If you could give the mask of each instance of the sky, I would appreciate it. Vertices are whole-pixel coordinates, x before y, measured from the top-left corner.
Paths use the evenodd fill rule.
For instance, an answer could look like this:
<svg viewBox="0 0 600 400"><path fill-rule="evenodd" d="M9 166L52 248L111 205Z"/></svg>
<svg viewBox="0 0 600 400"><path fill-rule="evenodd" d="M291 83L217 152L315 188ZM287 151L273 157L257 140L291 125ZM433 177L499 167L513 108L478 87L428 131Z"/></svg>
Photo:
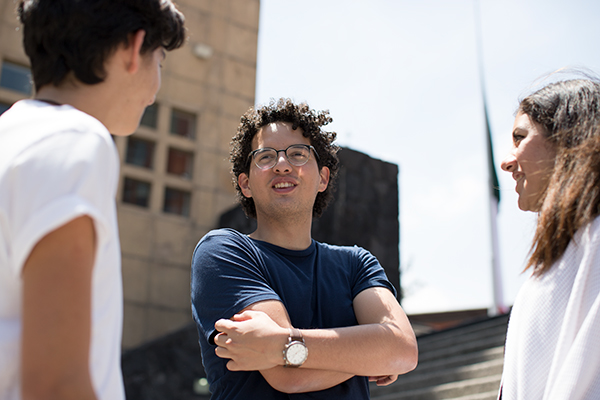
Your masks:
<svg viewBox="0 0 600 400"><path fill-rule="evenodd" d="M338 144L399 166L399 186L401 282L405 295L402 305L408 314L493 307L493 292L485 128L479 59L481 63L494 149L494 162L500 182L501 197L498 220L501 271L504 302L511 305L527 275L523 271L536 223L536 215L518 210L514 182L508 173L501 171L500 164L511 148L511 131L519 99L553 80L573 76L555 71L569 67L600 75L600 1L591 0L387 0L261 0L257 70L256 103L265 105L271 98L288 97L298 102L305 101L315 110L329 109L334 121L327 128L338 133ZM476 20L480 23L481 52L478 52Z"/></svg>

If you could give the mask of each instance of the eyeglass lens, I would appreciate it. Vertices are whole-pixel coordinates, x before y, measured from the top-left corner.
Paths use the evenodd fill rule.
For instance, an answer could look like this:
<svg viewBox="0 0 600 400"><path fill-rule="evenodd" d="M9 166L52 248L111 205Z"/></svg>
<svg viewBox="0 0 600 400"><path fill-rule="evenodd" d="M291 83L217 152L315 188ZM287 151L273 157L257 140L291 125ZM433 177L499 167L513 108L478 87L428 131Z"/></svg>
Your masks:
<svg viewBox="0 0 600 400"><path fill-rule="evenodd" d="M295 166L302 166L308 162L310 155L310 147L303 145L293 145L284 150L277 150L269 148L260 149L253 154L254 161L257 166L262 169L269 169L276 165L279 152L284 152L289 163Z"/></svg>

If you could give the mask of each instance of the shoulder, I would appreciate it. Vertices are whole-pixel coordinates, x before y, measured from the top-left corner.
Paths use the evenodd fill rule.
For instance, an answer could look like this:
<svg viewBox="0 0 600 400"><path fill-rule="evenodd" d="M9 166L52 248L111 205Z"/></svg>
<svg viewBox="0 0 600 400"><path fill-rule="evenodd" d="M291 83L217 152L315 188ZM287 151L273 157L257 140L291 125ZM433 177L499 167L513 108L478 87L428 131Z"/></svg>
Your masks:
<svg viewBox="0 0 600 400"><path fill-rule="evenodd" d="M216 252L230 251L234 250L255 248L255 246L248 236L230 228L222 228L210 231L200 239L194 251L194 258L201 254L213 254Z"/></svg>
<svg viewBox="0 0 600 400"><path fill-rule="evenodd" d="M108 152L114 152L116 149L110 134L104 125L93 117L70 106L62 106L60 107L54 107L50 110L46 111L48 113L47 118L43 119L43 123L48 125L48 136L56 138L56 141L66 140L70 143L70 147L76 146L79 152L97 153L99 149Z"/></svg>
<svg viewBox="0 0 600 400"><path fill-rule="evenodd" d="M372 271L383 270L378 260L370 251L358 246L342 246L316 242L319 256L324 261L337 265L341 268L347 270L353 274L357 274L359 275L368 271Z"/></svg>
<svg viewBox="0 0 600 400"><path fill-rule="evenodd" d="M318 242L314 241L317 247L321 253L332 257L344 257L349 259L353 259L359 261L363 261L376 260L375 256L372 255L372 253L365 249L356 245L352 246L347 246L333 245L325 243Z"/></svg>
<svg viewBox="0 0 600 400"><path fill-rule="evenodd" d="M94 132L110 136L105 126L95 118L69 105L52 106L36 100L23 100L16 103L7 111L3 114L1 119L3 128L7 130L18 130L35 128L33 132L52 133L66 131L77 132L81 133L88 132Z"/></svg>
<svg viewBox="0 0 600 400"><path fill-rule="evenodd" d="M583 234L583 239L586 240L593 242L598 242L600 239L600 216L598 216L587 226Z"/></svg>
<svg viewBox="0 0 600 400"><path fill-rule="evenodd" d="M219 229L215 229L210 231L199 240L198 246L205 243L209 242L228 243L250 243L248 236L230 228L221 228Z"/></svg>
<svg viewBox="0 0 600 400"><path fill-rule="evenodd" d="M3 134L1 139L11 144L9 153L5 154L18 164L22 164L38 159L45 168L67 166L71 162L84 163L96 163L100 160L118 164L118 157L114 143L107 129L96 119L68 105L60 106L50 106L34 100L25 100L17 103L8 111L2 117L1 129ZM0 154L5 153L0 149Z"/></svg>
<svg viewBox="0 0 600 400"><path fill-rule="evenodd" d="M597 254L600 250L600 216L599 216L585 226L579 229L575 234L561 258L557 262L558 265L571 262L579 263L584 254Z"/></svg>

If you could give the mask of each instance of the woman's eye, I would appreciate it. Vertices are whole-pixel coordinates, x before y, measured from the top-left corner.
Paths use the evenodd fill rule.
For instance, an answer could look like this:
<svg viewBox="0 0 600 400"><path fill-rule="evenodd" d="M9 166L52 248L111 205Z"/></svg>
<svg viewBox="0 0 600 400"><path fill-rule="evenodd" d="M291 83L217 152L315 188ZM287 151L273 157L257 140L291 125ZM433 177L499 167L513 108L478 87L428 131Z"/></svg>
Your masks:
<svg viewBox="0 0 600 400"><path fill-rule="evenodd" d="M513 141L514 143L518 143L522 141L525 137L525 136L518 134L513 134Z"/></svg>

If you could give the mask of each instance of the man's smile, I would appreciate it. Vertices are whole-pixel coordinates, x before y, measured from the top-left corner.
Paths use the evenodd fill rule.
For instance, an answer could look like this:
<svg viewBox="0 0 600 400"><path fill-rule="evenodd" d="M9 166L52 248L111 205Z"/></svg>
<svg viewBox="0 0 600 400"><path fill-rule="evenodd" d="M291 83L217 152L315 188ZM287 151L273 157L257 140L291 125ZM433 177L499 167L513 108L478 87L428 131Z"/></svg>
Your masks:
<svg viewBox="0 0 600 400"><path fill-rule="evenodd" d="M291 187L295 186L296 185L290 182L279 182L281 183L276 183L273 187L277 189Z"/></svg>

